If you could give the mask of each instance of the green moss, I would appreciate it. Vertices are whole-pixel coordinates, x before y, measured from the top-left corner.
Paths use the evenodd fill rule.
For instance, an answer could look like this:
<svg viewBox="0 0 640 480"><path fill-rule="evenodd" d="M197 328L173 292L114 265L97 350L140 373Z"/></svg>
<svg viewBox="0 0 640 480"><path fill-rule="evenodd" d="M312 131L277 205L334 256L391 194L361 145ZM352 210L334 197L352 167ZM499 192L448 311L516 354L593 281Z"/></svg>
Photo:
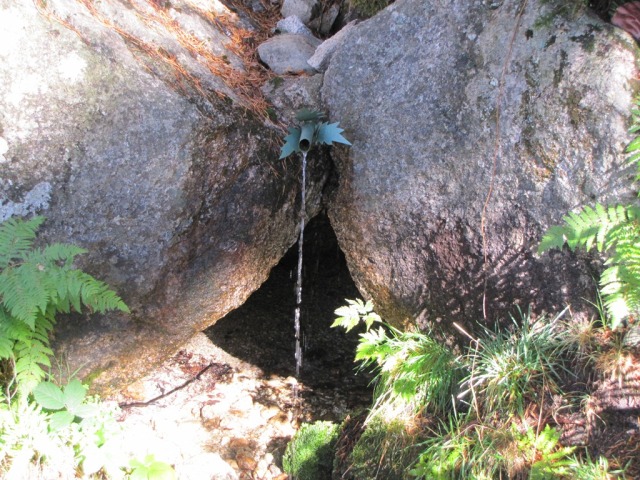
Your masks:
<svg viewBox="0 0 640 480"><path fill-rule="evenodd" d="M283 467L286 473L299 480L319 480L330 479L333 462L335 445L339 432L339 426L331 422L324 422L320 421L312 424L303 424L287 446L283 459Z"/></svg>
<svg viewBox="0 0 640 480"><path fill-rule="evenodd" d="M584 51L591 53L595 52L595 47L596 43L594 33L593 35L593 30L590 31L583 34L570 37L570 40L580 43Z"/></svg>
<svg viewBox="0 0 640 480"><path fill-rule="evenodd" d="M370 479L377 478L391 480L403 480L409 477L408 471L417 460L420 442L414 433L410 431L402 420L395 418L390 420L374 417L368 424L353 449L350 456L350 475L356 479Z"/></svg>
<svg viewBox="0 0 640 480"><path fill-rule="evenodd" d="M348 0L350 8L354 10L363 17L368 18L373 16L380 11L392 3L393 0Z"/></svg>
<svg viewBox="0 0 640 480"><path fill-rule="evenodd" d="M564 0L560 1L552 0L541 0L541 4L554 4L550 10L540 15L534 23L534 28L539 29L551 28L555 20L559 17L569 20L573 20L579 14L588 6L588 0Z"/></svg>
<svg viewBox="0 0 640 480"><path fill-rule="evenodd" d="M270 82L274 88L278 88L284 83L284 79L282 77L276 76L271 79Z"/></svg>
<svg viewBox="0 0 640 480"><path fill-rule="evenodd" d="M568 65L568 55L565 50L561 50L560 55L560 64L558 69L554 70L554 75L553 84L556 89L562 80L564 75L564 70Z"/></svg>
<svg viewBox="0 0 640 480"><path fill-rule="evenodd" d="M579 91L574 88L570 88L566 100L567 109L571 124L575 127L579 126L581 124L585 121L586 113L584 109L579 105L582 99L582 95Z"/></svg>

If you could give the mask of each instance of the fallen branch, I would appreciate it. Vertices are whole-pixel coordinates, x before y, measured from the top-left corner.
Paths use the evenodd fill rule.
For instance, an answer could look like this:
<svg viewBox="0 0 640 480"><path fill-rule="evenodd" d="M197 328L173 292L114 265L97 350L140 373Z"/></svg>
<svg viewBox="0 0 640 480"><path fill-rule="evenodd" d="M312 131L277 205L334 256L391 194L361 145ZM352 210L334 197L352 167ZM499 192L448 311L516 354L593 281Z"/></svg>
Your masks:
<svg viewBox="0 0 640 480"><path fill-rule="evenodd" d="M216 366L224 367L221 374L227 373L231 368L229 365L211 362L197 373L197 374L180 385L147 401L142 402L120 403L119 407L123 409L133 407L145 407L178 391L184 388L190 384L200 379L203 374L213 367Z"/></svg>

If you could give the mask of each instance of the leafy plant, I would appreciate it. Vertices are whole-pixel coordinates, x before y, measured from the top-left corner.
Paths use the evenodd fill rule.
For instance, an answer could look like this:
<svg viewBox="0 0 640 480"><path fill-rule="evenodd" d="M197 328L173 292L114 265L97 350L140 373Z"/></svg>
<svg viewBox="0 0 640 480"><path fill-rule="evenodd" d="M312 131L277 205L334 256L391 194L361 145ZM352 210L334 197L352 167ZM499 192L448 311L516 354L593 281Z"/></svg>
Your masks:
<svg viewBox="0 0 640 480"><path fill-rule="evenodd" d="M46 376L43 367L51 367L49 358L52 354L49 337L55 323L56 314L82 310L83 305L96 313L114 309L128 312L127 306L106 284L73 267L74 257L86 251L73 245L57 243L43 248L37 248L33 245L38 229L44 221L44 217L36 217L30 220L10 219L0 225L0 359L6 360L13 371L8 376L15 376L15 385L19 394L26 396Z"/></svg>
<svg viewBox="0 0 640 480"><path fill-rule="evenodd" d="M379 415L371 419L350 453L349 459L350 467L349 472L352 478L365 479L383 478L390 480L395 479L402 480L407 477L407 473L415 462L419 453L420 438L418 434L418 430L407 424L401 418L393 417L383 417Z"/></svg>
<svg viewBox="0 0 640 480"><path fill-rule="evenodd" d="M411 472L414 477L432 480L443 480L468 478L481 479L508 478L528 478L532 480L548 480L562 478L570 478L570 473L578 463L571 455L575 449L559 446L560 434L547 425L538 435L531 426L521 433L514 423L510 427L503 424L491 425L474 420L468 416L450 418L448 424L425 443L425 448L416 466Z"/></svg>
<svg viewBox="0 0 640 480"><path fill-rule="evenodd" d="M572 212L563 217L563 224L550 227L541 242L537 252L542 253L554 248L561 248L566 244L571 251L582 248L589 252L594 246L599 252L607 253L606 268L600 276L600 287L606 309L612 321L611 328L617 328L625 319L636 317L640 309L640 208L635 204L608 206L598 204L594 207L586 206L576 212ZM628 164L636 164L636 182L640 177L640 137L636 136L626 149L629 154ZM636 108L632 111L633 117L633 125L629 131L637 134L640 130L640 109Z"/></svg>
<svg viewBox="0 0 640 480"><path fill-rule="evenodd" d="M586 459L581 461L576 461L576 465L573 474L574 480L612 480L618 478L624 478L624 470L611 470L607 459L601 456L595 461L587 455Z"/></svg>
<svg viewBox="0 0 640 480"><path fill-rule="evenodd" d="M482 479L498 478L504 466L500 461L501 457L496 449L496 445L509 445L514 443L511 429L497 429L474 420L473 415L465 415L452 415L442 421L440 425L422 445L422 451L415 466L410 472L412 476L420 479L439 480L450 480L467 478Z"/></svg>
<svg viewBox="0 0 640 480"><path fill-rule="evenodd" d="M174 469L167 463L156 460L154 455L150 454L145 457L142 461L135 459L131 460L130 464L133 469L129 477L132 480L174 480L177 478Z"/></svg>
<svg viewBox="0 0 640 480"><path fill-rule="evenodd" d="M49 423L50 429L54 431L67 426L74 422L77 417L82 418L86 418L96 415L97 411L95 405L85 403L88 388L77 379L72 379L63 389L51 382L46 381L41 383L34 389L33 394L36 402L46 410L55 412L50 418Z"/></svg>
<svg viewBox="0 0 640 480"><path fill-rule="evenodd" d="M331 478L331 472L333 464L334 448L339 432L339 426L331 422L321 421L310 424L303 424L287 446L283 459L283 470L295 479L304 480L321 480Z"/></svg>
<svg viewBox="0 0 640 480"><path fill-rule="evenodd" d="M46 375L43 367L51 367L51 352L49 336L54 326L56 314L82 310L83 305L95 313L115 309L128 312L125 303L104 283L73 267L74 257L86 251L73 245L55 244L40 249L34 246L37 231L45 218L36 217L28 221L12 219L0 224L0 368L2 389L0 393L0 475L4 478L74 478L80 473L86 478L123 478L129 466L129 455L122 451L121 429L115 419L115 411L93 397L87 396L87 387L75 378L62 387L50 381L42 381ZM172 470L168 465L147 459L132 466L132 478L173 479L166 471Z"/></svg>
<svg viewBox="0 0 640 480"><path fill-rule="evenodd" d="M297 113L296 118L302 125L288 128L288 134L285 138L285 143L281 149L280 159L285 158L294 153L306 153L314 145L332 145L334 142L348 145L352 145L347 139L342 136L343 129L338 127L339 122L333 123L323 122L324 114L306 109L302 109Z"/></svg>
<svg viewBox="0 0 640 480"><path fill-rule="evenodd" d="M562 447L559 445L560 433L546 424L544 429L537 434L532 427L528 429L519 441L520 450L524 452L530 464L530 480L552 480L560 477L569 475L576 465L576 461L570 456L576 448L570 447Z"/></svg>
<svg viewBox="0 0 640 480"><path fill-rule="evenodd" d="M362 321L366 326L366 332L361 334L359 344L356 351L355 360L360 362L363 368L372 367L377 370L376 398L371 417L383 410L400 411L407 409L417 411L427 407L439 412L449 411L459 382L465 374L465 369L456 356L444 345L425 334L418 332L403 332L384 323L373 311L373 306L370 301L365 304L360 300L347 300L348 304L334 311L338 316L332 327L340 326L349 331ZM379 324L378 329L372 329L374 322Z"/></svg>

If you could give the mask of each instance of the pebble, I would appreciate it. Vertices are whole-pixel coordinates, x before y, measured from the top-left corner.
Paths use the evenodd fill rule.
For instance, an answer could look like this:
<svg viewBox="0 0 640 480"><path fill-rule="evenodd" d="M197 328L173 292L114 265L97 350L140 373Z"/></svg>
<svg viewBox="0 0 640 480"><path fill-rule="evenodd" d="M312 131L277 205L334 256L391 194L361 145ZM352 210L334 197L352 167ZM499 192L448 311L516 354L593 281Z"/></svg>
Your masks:
<svg viewBox="0 0 640 480"><path fill-rule="evenodd" d="M247 470L253 472L256 468L258 464L255 459L248 455L241 453L237 455L235 459L239 468L242 470Z"/></svg>

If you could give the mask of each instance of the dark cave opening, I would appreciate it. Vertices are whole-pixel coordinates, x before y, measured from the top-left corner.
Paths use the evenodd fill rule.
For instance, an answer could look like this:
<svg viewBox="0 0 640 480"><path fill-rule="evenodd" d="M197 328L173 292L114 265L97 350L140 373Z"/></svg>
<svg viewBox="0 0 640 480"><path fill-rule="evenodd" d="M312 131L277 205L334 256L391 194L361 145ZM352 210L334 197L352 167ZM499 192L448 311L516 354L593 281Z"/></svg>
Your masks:
<svg viewBox="0 0 640 480"><path fill-rule="evenodd" d="M335 319L334 310L346 303L344 299L361 298L352 279L327 216L322 214L312 219L304 230L303 284L301 314L303 361L298 381L304 385L303 400L312 401L320 396L329 402L338 401L349 409L365 406L371 402L371 375L364 371L357 371L354 357L359 335L355 330L346 334L343 329L329 327ZM204 332L214 344L236 357L260 368L266 375L295 376L295 349L294 326L295 290L298 247L295 243L271 272L268 279L242 306L231 312ZM322 415L316 419L335 419Z"/></svg>

